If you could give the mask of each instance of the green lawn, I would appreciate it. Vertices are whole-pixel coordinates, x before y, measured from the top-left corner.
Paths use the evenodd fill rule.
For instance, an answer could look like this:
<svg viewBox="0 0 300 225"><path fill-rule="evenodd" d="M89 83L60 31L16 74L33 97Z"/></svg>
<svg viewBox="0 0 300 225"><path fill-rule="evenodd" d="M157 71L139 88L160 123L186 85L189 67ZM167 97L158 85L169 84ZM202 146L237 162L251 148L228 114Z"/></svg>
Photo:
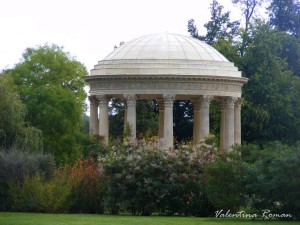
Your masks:
<svg viewBox="0 0 300 225"><path fill-rule="evenodd" d="M237 224L250 225L254 224L257 225L273 224L272 225L296 224L300 225L300 222L291 222L271 221L253 220L222 218L199 218L177 217L157 217L153 216L149 217L133 216L123 216L101 215L72 214L44 214L22 213L0 213L0 225L233 225Z"/></svg>

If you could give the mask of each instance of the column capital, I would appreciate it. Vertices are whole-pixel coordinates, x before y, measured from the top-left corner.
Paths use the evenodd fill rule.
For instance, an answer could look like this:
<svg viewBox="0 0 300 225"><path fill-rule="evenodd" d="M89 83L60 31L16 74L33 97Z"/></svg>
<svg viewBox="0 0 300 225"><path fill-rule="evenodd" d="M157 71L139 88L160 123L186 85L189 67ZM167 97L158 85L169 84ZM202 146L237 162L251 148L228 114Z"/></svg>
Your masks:
<svg viewBox="0 0 300 225"><path fill-rule="evenodd" d="M242 98L236 97L234 103L235 103L235 107L240 108L242 106L244 99Z"/></svg>
<svg viewBox="0 0 300 225"><path fill-rule="evenodd" d="M232 108L233 108L235 103L235 98L231 96L227 97L224 99L225 105L226 103L226 108L229 108L227 107Z"/></svg>
<svg viewBox="0 0 300 225"><path fill-rule="evenodd" d="M163 97L163 101L165 106L169 106L173 105L173 103L175 99L175 95L171 94L164 94Z"/></svg>
<svg viewBox="0 0 300 225"><path fill-rule="evenodd" d="M124 97L126 101L127 106L134 106L136 104L137 96L134 94L124 94Z"/></svg>
<svg viewBox="0 0 300 225"><path fill-rule="evenodd" d="M107 105L108 103L108 97L105 95L97 95L97 99L99 103L99 105Z"/></svg>
<svg viewBox="0 0 300 225"><path fill-rule="evenodd" d="M210 103L213 98L213 96L207 95L204 95L200 96L201 107L202 106L204 106L209 107Z"/></svg>
<svg viewBox="0 0 300 225"><path fill-rule="evenodd" d="M96 96L94 95L90 96L88 96L88 98L90 102L90 106L93 107L98 107L99 102Z"/></svg>

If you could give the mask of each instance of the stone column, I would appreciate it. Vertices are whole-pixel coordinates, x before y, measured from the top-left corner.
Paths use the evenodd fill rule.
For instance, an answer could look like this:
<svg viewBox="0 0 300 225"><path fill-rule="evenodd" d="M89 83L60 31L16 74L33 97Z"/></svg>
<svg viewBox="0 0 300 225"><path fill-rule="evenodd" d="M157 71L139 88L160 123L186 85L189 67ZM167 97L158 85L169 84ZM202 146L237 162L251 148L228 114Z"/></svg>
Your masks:
<svg viewBox="0 0 300 225"><path fill-rule="evenodd" d="M127 100L123 101L124 105L124 128L123 132L125 132L126 128L127 120L127 105L126 101Z"/></svg>
<svg viewBox="0 0 300 225"><path fill-rule="evenodd" d="M130 138L130 142L134 142L136 139L136 99L137 99L135 94L125 94L124 97L126 101L127 108L126 113L127 123L129 124L131 132ZM125 125L126 127L126 124Z"/></svg>
<svg viewBox="0 0 300 225"><path fill-rule="evenodd" d="M234 145L234 98L232 97L227 97L225 100L226 105L225 112L225 144L224 148L229 151L231 150L233 145Z"/></svg>
<svg viewBox="0 0 300 225"><path fill-rule="evenodd" d="M193 105L194 113L193 130L193 145L194 145L198 144L201 139L200 136L200 128L201 124L200 117L200 99L197 99L192 101Z"/></svg>
<svg viewBox="0 0 300 225"><path fill-rule="evenodd" d="M221 113L220 117L221 115L220 122L220 150L223 151L225 150L225 125L226 127L225 123L226 113L225 106L226 108L226 103L224 99L221 99L220 104L220 111Z"/></svg>
<svg viewBox="0 0 300 225"><path fill-rule="evenodd" d="M204 139L209 133L210 129L209 122L209 109L210 101L212 100L212 96L207 96L205 95L200 97L200 124L201 122L200 131L200 139Z"/></svg>
<svg viewBox="0 0 300 225"><path fill-rule="evenodd" d="M234 112L234 143L237 144L241 144L241 107L243 100L242 98L237 98L235 99Z"/></svg>
<svg viewBox="0 0 300 225"><path fill-rule="evenodd" d="M90 114L89 129L89 133L92 135L97 135L99 134L99 130L98 125L99 124L98 119L98 105L99 103L97 98L95 97L97 96L89 96L90 106Z"/></svg>
<svg viewBox="0 0 300 225"><path fill-rule="evenodd" d="M173 102L175 99L175 95L168 94L164 94L166 95L163 95L164 107L164 130L163 134L164 142L164 148L168 149L173 147Z"/></svg>
<svg viewBox="0 0 300 225"><path fill-rule="evenodd" d="M103 95L99 95L98 97L97 95L99 102L99 135L104 139L102 140L105 145L108 145L109 135L109 127L108 108L108 100L107 96Z"/></svg>
<svg viewBox="0 0 300 225"><path fill-rule="evenodd" d="M164 101L162 99L158 99L157 102L158 102L159 116L159 123L158 136L159 138L163 138L164 132Z"/></svg>

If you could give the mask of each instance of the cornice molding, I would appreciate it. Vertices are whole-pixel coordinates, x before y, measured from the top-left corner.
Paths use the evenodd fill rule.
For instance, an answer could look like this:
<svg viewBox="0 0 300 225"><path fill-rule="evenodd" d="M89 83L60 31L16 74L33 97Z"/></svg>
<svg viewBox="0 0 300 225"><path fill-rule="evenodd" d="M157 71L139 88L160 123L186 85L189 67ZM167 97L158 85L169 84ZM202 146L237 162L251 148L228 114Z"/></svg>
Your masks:
<svg viewBox="0 0 300 225"><path fill-rule="evenodd" d="M138 81L142 80L143 81L152 80L177 81L210 81L231 82L239 83L243 84L248 82L248 78L242 77L234 77L210 76L180 75L173 75L169 74L171 75L100 75L93 75L85 76L85 80L90 83L96 81L104 81L119 80L134 81Z"/></svg>

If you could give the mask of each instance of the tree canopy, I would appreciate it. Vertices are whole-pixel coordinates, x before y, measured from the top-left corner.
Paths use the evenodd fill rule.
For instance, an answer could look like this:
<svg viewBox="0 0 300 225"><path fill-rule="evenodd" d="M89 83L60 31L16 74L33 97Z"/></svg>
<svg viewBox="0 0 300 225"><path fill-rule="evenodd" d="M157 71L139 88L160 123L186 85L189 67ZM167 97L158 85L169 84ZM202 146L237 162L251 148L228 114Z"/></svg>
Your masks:
<svg viewBox="0 0 300 225"><path fill-rule="evenodd" d="M270 16L269 20L262 20L256 17L254 12L266 1L262 0L233 0L232 2L240 7L245 19L245 24L239 27L236 32L232 33L230 29L222 29L227 27L230 20L230 13L222 13L223 7L215 0L213 0L211 7L211 20L203 26L208 30L204 36L199 35L195 37L195 30L190 29L191 25L196 28L195 20L188 20L188 32L194 37L203 40L212 45L237 66L242 72L243 76L249 78L248 83L244 85L242 96L244 99L244 106L242 110L242 139L247 142L255 142L262 143L274 140L279 140L285 142L294 142L300 139L299 130L299 97L300 45L294 27L299 17L298 3L291 1L272 0L269 5L267 14ZM211 111L212 121L218 120L217 110L213 107ZM279 10L288 15L283 22ZM212 130L215 131L217 123L213 123ZM212 30L215 32L212 37ZM226 39L223 37L231 37Z"/></svg>
<svg viewBox="0 0 300 225"><path fill-rule="evenodd" d="M86 68L68 53L63 51L63 48L56 45L46 45L33 48L27 48L23 54L21 61L12 68L3 72L12 78L15 85L17 85L20 92L20 99L26 105L27 111L25 119L31 125L41 130L42 132L45 151L54 154L57 160L66 160L67 158L78 157L80 153L81 149L76 138L80 129L80 125L84 108L84 102L86 95L84 88L85 84L83 78L87 73Z"/></svg>

